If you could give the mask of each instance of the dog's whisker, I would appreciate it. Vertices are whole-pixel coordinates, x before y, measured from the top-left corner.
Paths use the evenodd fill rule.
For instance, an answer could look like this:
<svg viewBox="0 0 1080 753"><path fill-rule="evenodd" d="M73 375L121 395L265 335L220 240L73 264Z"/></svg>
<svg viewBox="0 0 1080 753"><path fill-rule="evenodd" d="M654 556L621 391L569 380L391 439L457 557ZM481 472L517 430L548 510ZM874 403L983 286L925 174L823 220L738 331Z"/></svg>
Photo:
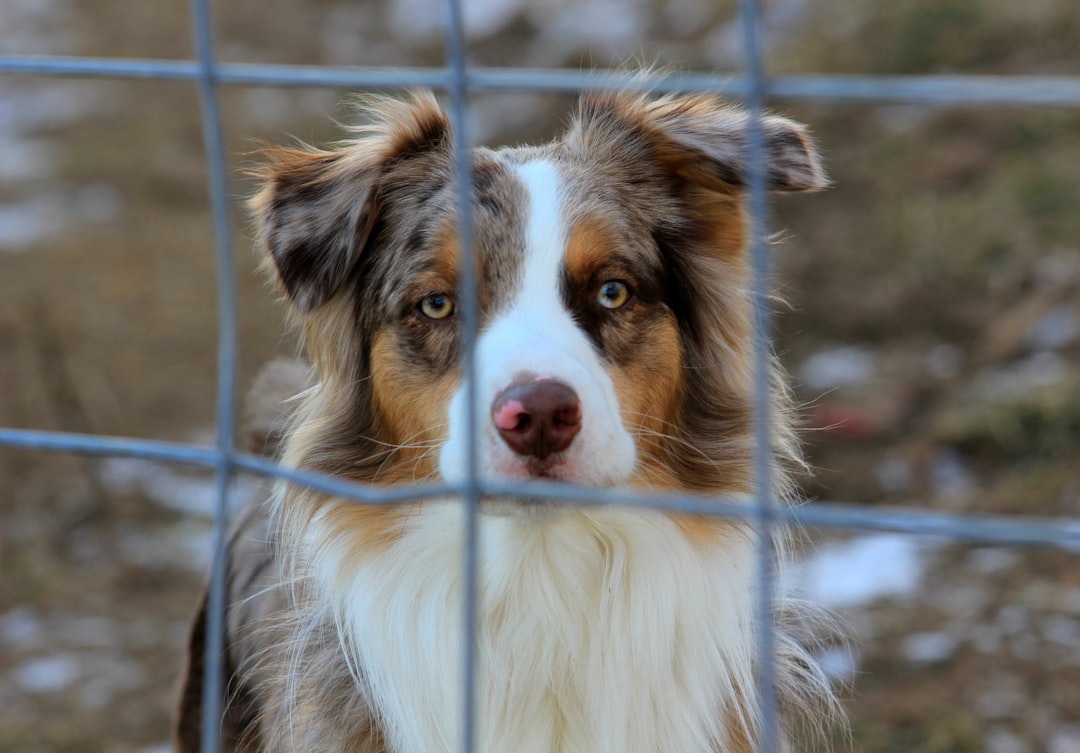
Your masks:
<svg viewBox="0 0 1080 753"><path fill-rule="evenodd" d="M636 427L634 431L635 436L645 443L658 449L670 449L669 445L673 443L688 450L712 464L719 464L719 460L706 453L691 442L675 435L661 432L643 427Z"/></svg>

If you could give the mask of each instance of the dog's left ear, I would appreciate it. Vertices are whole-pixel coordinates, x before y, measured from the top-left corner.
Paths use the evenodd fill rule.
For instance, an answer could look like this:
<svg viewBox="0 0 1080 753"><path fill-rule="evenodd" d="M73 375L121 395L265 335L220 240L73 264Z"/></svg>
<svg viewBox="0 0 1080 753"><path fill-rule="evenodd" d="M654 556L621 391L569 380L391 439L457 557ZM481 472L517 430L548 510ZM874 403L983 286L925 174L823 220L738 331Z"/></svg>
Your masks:
<svg viewBox="0 0 1080 753"><path fill-rule="evenodd" d="M603 94L583 97L576 127L579 137L606 141L613 146L622 143L632 154L644 147L651 157L687 180L718 191L747 188L750 176L749 149L751 118L745 111L720 104L713 96L697 95L651 98L645 95ZM765 186L773 191L811 191L826 187L828 182L818 154L805 128L792 120L767 114L759 120L765 167Z"/></svg>

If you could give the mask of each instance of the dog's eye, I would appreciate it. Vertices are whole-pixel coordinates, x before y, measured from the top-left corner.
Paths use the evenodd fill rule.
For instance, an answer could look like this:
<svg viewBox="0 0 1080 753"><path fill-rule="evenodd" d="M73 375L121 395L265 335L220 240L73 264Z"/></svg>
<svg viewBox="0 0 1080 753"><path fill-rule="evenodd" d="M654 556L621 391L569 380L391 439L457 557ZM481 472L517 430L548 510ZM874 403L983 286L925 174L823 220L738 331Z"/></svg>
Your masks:
<svg viewBox="0 0 1080 753"><path fill-rule="evenodd" d="M437 320L444 319L453 314L455 309L453 300L450 296L440 293L435 293L424 296L420 301L418 306L422 314L430 319Z"/></svg>
<svg viewBox="0 0 1080 753"><path fill-rule="evenodd" d="M603 307L610 309L616 309L621 307L627 303L630 297L630 290L626 283L620 280L608 280L601 285L598 290L596 296L596 302Z"/></svg>

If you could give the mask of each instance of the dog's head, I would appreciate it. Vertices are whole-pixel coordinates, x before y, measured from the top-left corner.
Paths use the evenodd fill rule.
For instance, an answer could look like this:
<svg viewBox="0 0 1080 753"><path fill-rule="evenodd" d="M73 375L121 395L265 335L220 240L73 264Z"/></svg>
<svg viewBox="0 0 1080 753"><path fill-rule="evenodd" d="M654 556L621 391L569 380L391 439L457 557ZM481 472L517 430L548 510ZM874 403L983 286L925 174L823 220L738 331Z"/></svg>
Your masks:
<svg viewBox="0 0 1080 753"><path fill-rule="evenodd" d="M471 152L472 242L479 300L475 387L479 471L488 478L551 478L582 484L729 492L749 491L751 356L745 194L749 117L706 96L586 95L566 134L548 146ZM335 150L273 150L253 205L264 252L300 323L319 382L296 429L293 462L377 484L431 477L461 478L467 457L466 404L459 292L460 249L449 119L431 94L419 92L406 101L380 100L372 107L373 122ZM762 120L767 187L780 191L812 191L825 183L816 155L802 127L781 117Z"/></svg>

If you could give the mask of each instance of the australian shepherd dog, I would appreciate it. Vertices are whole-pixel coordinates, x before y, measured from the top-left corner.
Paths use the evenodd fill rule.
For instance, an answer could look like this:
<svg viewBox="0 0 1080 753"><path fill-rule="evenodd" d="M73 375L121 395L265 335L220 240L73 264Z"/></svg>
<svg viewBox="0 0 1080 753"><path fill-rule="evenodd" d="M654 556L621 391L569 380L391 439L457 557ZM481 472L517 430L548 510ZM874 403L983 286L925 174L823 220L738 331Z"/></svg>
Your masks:
<svg viewBox="0 0 1080 753"><path fill-rule="evenodd" d="M478 285L474 437L469 436L459 293L460 246L450 119L430 93L370 101L368 123L332 149L270 149L252 203L260 247L302 336L307 366L257 387L256 398L289 412L287 423L268 426L259 439L288 466L382 487L465 478L470 441L481 478L654 492L719 495L752 503L752 354L746 192L749 116L710 97L617 93L586 95L562 137L548 145L470 151L472 247ZM818 664L781 617L757 613L755 535L745 521L659 510L508 497L481 499L477 594L475 733L477 753L751 753L761 737L756 638L761 619L777 621L774 661L784 727L831 697ZM317 753L450 753L462 739L466 514L457 497L369 506L282 482L242 517L230 550L223 724L227 750ZM807 192L825 184L818 157L801 125L770 115L760 121L767 188ZM204 632L199 616L179 722L178 751L196 750ZM777 479L799 461L781 379L773 374L772 446Z"/></svg>

